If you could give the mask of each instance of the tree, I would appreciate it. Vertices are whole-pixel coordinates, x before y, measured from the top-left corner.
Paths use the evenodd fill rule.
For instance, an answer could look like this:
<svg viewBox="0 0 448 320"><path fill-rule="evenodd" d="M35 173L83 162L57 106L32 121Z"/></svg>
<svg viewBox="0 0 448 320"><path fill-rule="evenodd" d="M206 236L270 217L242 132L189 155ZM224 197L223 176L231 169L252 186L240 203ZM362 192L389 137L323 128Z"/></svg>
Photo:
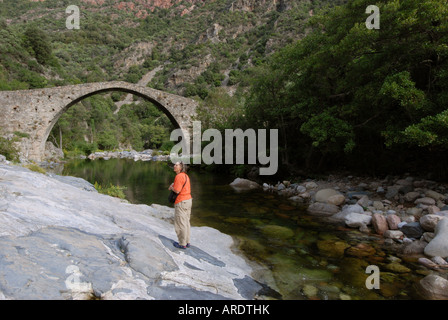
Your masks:
<svg viewBox="0 0 448 320"><path fill-rule="evenodd" d="M41 30L34 26L30 26L25 30L24 37L25 47L27 47L33 57L34 56L39 63L44 65L49 64L53 59L51 46L48 38L46 34Z"/></svg>
<svg viewBox="0 0 448 320"><path fill-rule="evenodd" d="M444 0L433 0L381 1L375 4L380 8L381 30L370 30L365 25L366 15L365 10L371 3L367 0L354 0L323 13L316 15L309 22L310 32L305 38L286 47L270 57L267 63L256 68L255 73L259 75L251 89L251 97L247 113L260 124L275 125L284 133L281 138L291 157L297 160L318 159L307 163L323 163L322 158L332 159L332 166L347 163L369 163L374 166L380 154L403 154L407 148L418 148L430 152L435 147L440 151L448 152L446 121L446 107L448 100L446 89L448 81L448 8ZM394 161L390 166L403 167L399 161Z"/></svg>

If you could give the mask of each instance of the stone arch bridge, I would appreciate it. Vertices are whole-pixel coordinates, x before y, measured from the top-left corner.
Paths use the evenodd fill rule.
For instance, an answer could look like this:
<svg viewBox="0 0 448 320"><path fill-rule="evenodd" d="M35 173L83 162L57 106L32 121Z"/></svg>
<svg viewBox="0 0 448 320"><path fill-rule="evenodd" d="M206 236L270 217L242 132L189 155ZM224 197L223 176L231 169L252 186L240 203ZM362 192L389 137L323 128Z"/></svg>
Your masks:
<svg viewBox="0 0 448 320"><path fill-rule="evenodd" d="M43 160L46 141L53 127L64 112L73 105L94 94L111 91L121 91L133 94L143 98L153 103L166 114L175 127L181 129L187 142L192 135L192 119L196 113L198 103L194 100L146 87L120 81L90 83L49 88L11 91L0 91L0 127L3 134L10 134L16 132L26 133L29 137L21 139L19 150L25 158L38 162Z"/></svg>

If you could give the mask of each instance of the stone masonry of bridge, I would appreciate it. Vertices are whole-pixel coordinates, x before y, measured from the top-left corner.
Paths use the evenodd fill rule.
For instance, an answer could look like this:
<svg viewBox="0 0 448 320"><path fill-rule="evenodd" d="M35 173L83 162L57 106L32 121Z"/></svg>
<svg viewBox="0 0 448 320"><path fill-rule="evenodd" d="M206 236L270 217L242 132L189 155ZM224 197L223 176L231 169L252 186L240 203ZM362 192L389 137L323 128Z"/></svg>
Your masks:
<svg viewBox="0 0 448 320"><path fill-rule="evenodd" d="M196 114L197 102L191 99L138 85L120 81L90 83L49 88L12 91L0 91L0 122L1 134L11 134L15 132L27 133L29 138L23 138L19 146L19 150L24 158L38 162L43 160L46 141L53 127L64 112L73 105L91 95L111 91L122 91L139 96L153 103L166 114L175 127L181 129L187 142L192 135L192 119Z"/></svg>

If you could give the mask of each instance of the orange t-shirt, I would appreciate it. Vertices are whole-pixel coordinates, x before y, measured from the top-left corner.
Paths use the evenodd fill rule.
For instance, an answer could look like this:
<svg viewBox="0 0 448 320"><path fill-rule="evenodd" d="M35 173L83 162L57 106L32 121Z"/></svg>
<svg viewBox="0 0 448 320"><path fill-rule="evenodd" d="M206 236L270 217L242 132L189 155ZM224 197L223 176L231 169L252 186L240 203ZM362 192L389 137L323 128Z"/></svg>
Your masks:
<svg viewBox="0 0 448 320"><path fill-rule="evenodd" d="M176 192L177 191L181 190L176 199L175 204L185 200L191 199L191 191L190 180L186 173L180 173L175 176L173 188ZM185 187L184 185L185 182Z"/></svg>

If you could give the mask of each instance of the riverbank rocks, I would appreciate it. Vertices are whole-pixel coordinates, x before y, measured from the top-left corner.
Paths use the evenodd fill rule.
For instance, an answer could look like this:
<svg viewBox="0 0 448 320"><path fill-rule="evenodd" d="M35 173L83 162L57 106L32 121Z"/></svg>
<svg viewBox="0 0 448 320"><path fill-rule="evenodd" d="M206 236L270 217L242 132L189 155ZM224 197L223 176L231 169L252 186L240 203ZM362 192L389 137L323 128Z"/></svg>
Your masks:
<svg viewBox="0 0 448 320"><path fill-rule="evenodd" d="M418 198L420 197L420 192L412 191L407 193L406 193L403 198L406 202L413 202Z"/></svg>
<svg viewBox="0 0 448 320"><path fill-rule="evenodd" d="M315 196L315 200L318 202L327 203L331 203L335 205L339 205L343 203L345 201L345 197L339 192L333 189L327 188L329 189L323 189L316 192Z"/></svg>
<svg viewBox="0 0 448 320"><path fill-rule="evenodd" d="M347 214L345 218L345 224L350 227L358 227L366 226L370 224L373 217L365 214L361 214L354 212L350 212L352 213Z"/></svg>
<svg viewBox="0 0 448 320"><path fill-rule="evenodd" d="M385 231L389 230L388 229L388 224L385 216L381 214L375 213L372 217L372 224L375 230L379 235L383 235Z"/></svg>
<svg viewBox="0 0 448 320"><path fill-rule="evenodd" d="M250 190L260 188L260 185L257 183L253 181L246 179L241 178L237 178L229 185L233 188L239 191Z"/></svg>
<svg viewBox="0 0 448 320"><path fill-rule="evenodd" d="M444 201L446 198L446 196L442 194L432 190L429 190L425 191L425 196L431 198L432 198L437 201L438 200Z"/></svg>
<svg viewBox="0 0 448 320"><path fill-rule="evenodd" d="M383 179L364 178L341 174L331 175L321 179L305 179L301 182L291 181L288 187L283 181L280 192L277 188L281 182L275 186L270 186L266 184L263 190L271 192L276 192L280 195L287 195L290 200L307 206L307 214L315 216L327 222L350 228L358 228L360 232L379 235L385 246L412 260L421 255L443 259L448 258L448 227L446 222L442 223L448 215L448 184L410 176L404 177L396 177L388 176ZM327 255L331 255L330 250L333 245L335 257L340 257L342 252L349 255L357 253L356 249L348 249L341 243L334 243L323 239L318 245L319 250ZM389 270L400 273L406 273L411 272L407 267L389 264Z"/></svg>
<svg viewBox="0 0 448 320"><path fill-rule="evenodd" d="M432 274L423 278L419 283L420 291L419 291L423 298L430 300L448 300L448 280L438 275Z"/></svg>
<svg viewBox="0 0 448 320"><path fill-rule="evenodd" d="M388 214L386 218L387 223L390 230L398 230L398 226L401 222L400 216L399 218L396 214Z"/></svg>
<svg viewBox="0 0 448 320"><path fill-rule="evenodd" d="M339 194L335 194L337 195L333 195L327 198L327 203L333 204L338 206L344 204L346 200L344 196L345 195Z"/></svg>
<svg viewBox="0 0 448 320"><path fill-rule="evenodd" d="M236 253L232 237L209 227L192 227L192 246L186 250L179 250L172 245L177 239L173 225L165 220L172 209L162 213L155 206L137 205L95 192L84 190L81 184L67 183L67 179L58 179L17 166L0 164L0 299L17 299L21 300L36 299L52 300L63 299L183 299L254 299L264 287L252 278L253 269L244 258Z"/></svg>
<svg viewBox="0 0 448 320"><path fill-rule="evenodd" d="M433 214L429 214L422 217L421 217L419 221L422 227L425 231L433 232L439 221L445 217L439 215Z"/></svg>
<svg viewBox="0 0 448 320"><path fill-rule="evenodd" d="M415 204L420 204L424 205L429 206L435 205L436 203L435 199L428 197L422 197L424 198L419 198L414 201Z"/></svg>
<svg viewBox="0 0 448 320"><path fill-rule="evenodd" d="M339 212L339 207L333 204L327 203L315 202L308 207L307 211L310 215L319 216L331 216Z"/></svg>
<svg viewBox="0 0 448 320"><path fill-rule="evenodd" d="M403 232L402 232L398 230L386 230L383 235L385 238L394 239L399 240L397 239L402 239L404 235Z"/></svg>
<svg viewBox="0 0 448 320"><path fill-rule="evenodd" d="M90 154L86 157L91 160L102 159L107 160L116 158L121 159L132 159L135 161L170 161L170 156L165 154L160 150L156 150L148 149L139 152L134 150L129 150L107 151L98 151ZM85 159L85 156L81 157Z"/></svg>
<svg viewBox="0 0 448 320"><path fill-rule="evenodd" d="M401 226L400 231L401 231L409 238L419 239L423 234L424 231L419 222L410 222L412 223L407 223Z"/></svg>
<svg viewBox="0 0 448 320"><path fill-rule="evenodd" d="M440 220L437 225L435 229L435 235L434 237L425 248L424 253L431 257L439 256L443 258L448 258L448 218L443 218L445 219Z"/></svg>

